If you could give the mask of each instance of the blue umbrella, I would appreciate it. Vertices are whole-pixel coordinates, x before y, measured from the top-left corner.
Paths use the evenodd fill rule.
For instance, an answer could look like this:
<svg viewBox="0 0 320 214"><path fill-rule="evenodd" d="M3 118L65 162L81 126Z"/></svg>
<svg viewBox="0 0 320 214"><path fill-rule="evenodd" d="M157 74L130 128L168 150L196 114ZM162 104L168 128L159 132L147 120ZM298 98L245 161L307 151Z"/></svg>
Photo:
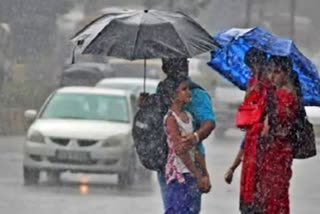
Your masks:
<svg viewBox="0 0 320 214"><path fill-rule="evenodd" d="M242 90L246 90L247 83L251 76L252 75L249 69L244 62L244 57L246 53L252 46L266 52L270 55L290 56L293 61L293 69L298 75L302 90L304 105L309 106L315 105L316 106L320 106L320 81L319 74L315 65L300 52L292 40L275 35L260 27L246 29L234 28L221 32L213 36L215 40L220 46L220 48L212 51L212 57L208 65L217 71Z"/></svg>

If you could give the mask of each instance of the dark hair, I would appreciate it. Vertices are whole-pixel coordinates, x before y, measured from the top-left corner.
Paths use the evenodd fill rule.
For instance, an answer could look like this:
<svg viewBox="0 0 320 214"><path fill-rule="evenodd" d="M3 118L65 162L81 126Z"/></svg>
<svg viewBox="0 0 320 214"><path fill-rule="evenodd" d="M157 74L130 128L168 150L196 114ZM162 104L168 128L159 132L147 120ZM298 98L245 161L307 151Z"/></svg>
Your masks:
<svg viewBox="0 0 320 214"><path fill-rule="evenodd" d="M298 96L298 97L302 97L302 90L298 75L296 72L292 72L289 77L291 80L293 84L294 88L295 89Z"/></svg>
<svg viewBox="0 0 320 214"><path fill-rule="evenodd" d="M293 67L292 61L290 57L284 56L282 56L272 55L269 60L269 63L273 63L278 67L280 67L281 71L288 73L292 73Z"/></svg>
<svg viewBox="0 0 320 214"><path fill-rule="evenodd" d="M188 62L187 58L162 58L162 68L163 72L169 76L175 76L180 73L186 72L187 75L188 73Z"/></svg>
<svg viewBox="0 0 320 214"><path fill-rule="evenodd" d="M245 56L244 61L246 65L250 68L252 68L254 64L262 65L267 63L267 56L266 52L260 50L254 47L252 47L246 52Z"/></svg>
<svg viewBox="0 0 320 214"><path fill-rule="evenodd" d="M181 75L177 75L179 76L169 76L163 81L161 85L162 89L161 91L163 99L163 100L168 107L169 107L172 105L172 101L176 95L177 90L179 86L182 82L190 80L186 77Z"/></svg>

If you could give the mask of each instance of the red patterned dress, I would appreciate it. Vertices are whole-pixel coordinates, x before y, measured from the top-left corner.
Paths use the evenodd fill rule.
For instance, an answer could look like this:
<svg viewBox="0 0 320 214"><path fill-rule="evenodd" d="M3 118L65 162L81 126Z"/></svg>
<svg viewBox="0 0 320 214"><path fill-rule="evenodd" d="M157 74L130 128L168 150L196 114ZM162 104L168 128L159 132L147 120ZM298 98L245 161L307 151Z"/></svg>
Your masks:
<svg viewBox="0 0 320 214"><path fill-rule="evenodd" d="M264 125L262 121L254 125L247 130L245 139L241 178L240 201L240 209L242 213L259 214L289 214L289 183L292 173L291 169L292 161L292 151L290 141L288 134L295 119L297 110L297 101L295 95L287 90L281 89L275 91L269 90L268 85L263 85L266 87L260 87L251 91L246 98L245 102L251 99L268 99L263 96L268 89L270 93L267 96L272 96L275 104L273 109L268 110L268 115L274 115L271 122L272 126L267 137L262 137L261 132ZM265 106L267 112L267 102Z"/></svg>

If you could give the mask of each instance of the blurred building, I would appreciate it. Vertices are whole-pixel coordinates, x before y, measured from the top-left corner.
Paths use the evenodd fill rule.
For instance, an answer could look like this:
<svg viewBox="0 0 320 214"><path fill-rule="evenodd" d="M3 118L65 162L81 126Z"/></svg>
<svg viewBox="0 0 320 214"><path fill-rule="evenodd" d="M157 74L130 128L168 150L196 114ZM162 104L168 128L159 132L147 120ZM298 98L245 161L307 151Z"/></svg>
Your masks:
<svg viewBox="0 0 320 214"><path fill-rule="evenodd" d="M48 55L54 46L55 29L56 15L65 13L69 6L69 0L19 0L0 0L0 20L7 23L11 26L13 35L14 45L13 49L15 54L18 58L37 55L39 53Z"/></svg>

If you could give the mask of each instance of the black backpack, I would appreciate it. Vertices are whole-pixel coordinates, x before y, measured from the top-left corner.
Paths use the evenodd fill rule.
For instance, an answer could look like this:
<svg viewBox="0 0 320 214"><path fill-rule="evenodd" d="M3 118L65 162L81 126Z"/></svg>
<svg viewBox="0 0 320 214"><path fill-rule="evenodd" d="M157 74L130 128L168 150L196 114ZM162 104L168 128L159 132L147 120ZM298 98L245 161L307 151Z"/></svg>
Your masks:
<svg viewBox="0 0 320 214"><path fill-rule="evenodd" d="M133 129L133 137L136 150L139 158L143 166L151 170L159 171L163 170L165 165L167 161L168 151L168 146L166 140L166 136L163 129L163 119L169 108L164 104L161 94L153 94L147 97L146 97L142 105L136 114L134 118Z"/></svg>
<svg viewBox="0 0 320 214"><path fill-rule="evenodd" d="M168 111L168 107L165 100L166 98L161 95L162 93L162 85L160 82L158 93L152 94L145 98L143 103L140 107L134 118L133 127L133 138L136 150L140 161L144 167L150 170L158 171L162 171L166 165L168 153L168 146L166 140L166 135L164 131L163 122L164 117ZM190 86L190 90L198 88L205 90L195 83L191 82Z"/></svg>

